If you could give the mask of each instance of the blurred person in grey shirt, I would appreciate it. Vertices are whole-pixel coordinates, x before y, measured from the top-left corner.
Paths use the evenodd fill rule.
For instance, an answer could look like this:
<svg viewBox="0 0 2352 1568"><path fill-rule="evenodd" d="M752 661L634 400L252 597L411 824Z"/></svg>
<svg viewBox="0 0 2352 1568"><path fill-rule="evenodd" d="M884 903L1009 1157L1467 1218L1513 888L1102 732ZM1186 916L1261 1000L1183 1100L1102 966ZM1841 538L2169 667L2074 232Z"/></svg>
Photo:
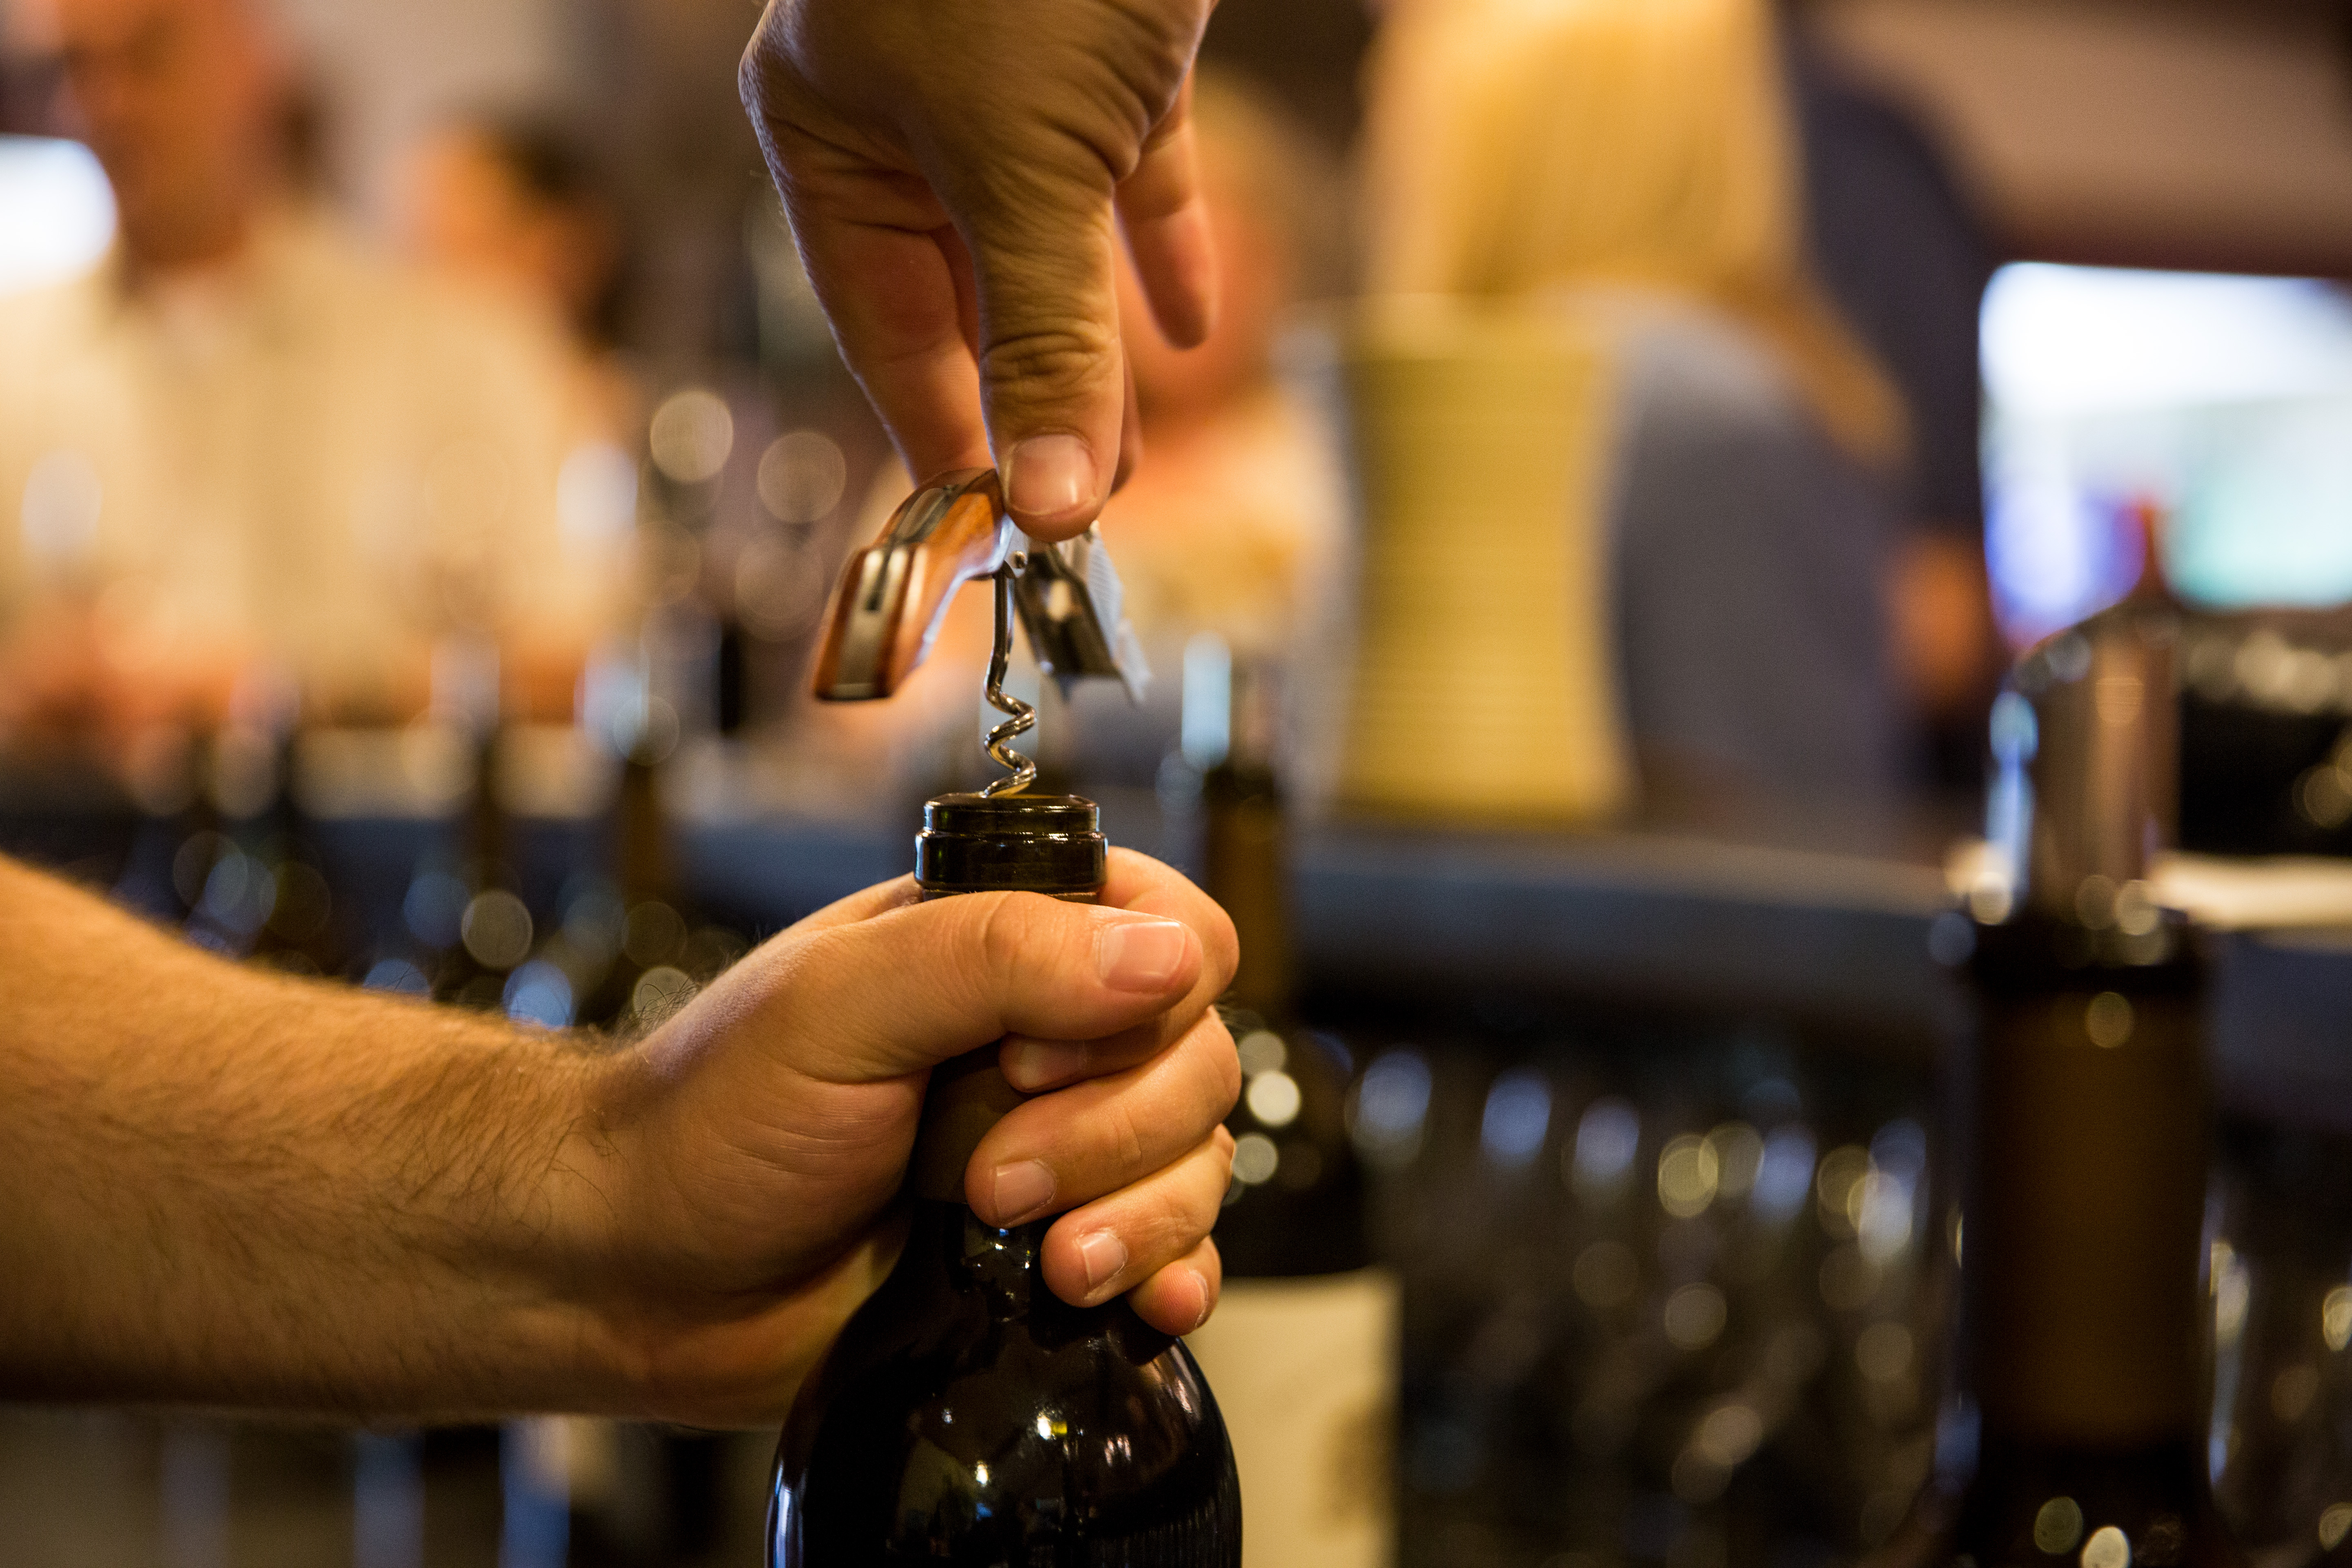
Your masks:
<svg viewBox="0 0 2352 1568"><path fill-rule="evenodd" d="M1916 784L1921 730L1973 700L1993 659L1974 488L1973 297L1946 262L1958 210L1923 196L1918 161L1816 73L1793 78L1779 16L1768 0L1618 0L1530 7L1486 0L1422 0L1391 7L1370 79L1371 289L1548 301L1602 336L1616 365L1612 575L1620 698L1652 795L1822 801L1838 810L1890 804ZM1981 286L1974 254L1956 265Z"/></svg>

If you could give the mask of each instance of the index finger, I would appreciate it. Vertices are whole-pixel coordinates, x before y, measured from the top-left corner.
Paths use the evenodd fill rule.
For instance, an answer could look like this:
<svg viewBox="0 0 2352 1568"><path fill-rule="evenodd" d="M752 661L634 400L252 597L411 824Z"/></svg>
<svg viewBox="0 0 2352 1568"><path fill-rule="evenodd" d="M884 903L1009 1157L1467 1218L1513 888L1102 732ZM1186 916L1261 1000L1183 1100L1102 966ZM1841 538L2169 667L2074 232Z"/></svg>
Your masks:
<svg viewBox="0 0 2352 1568"><path fill-rule="evenodd" d="M1217 300L1216 254L1207 208L1200 188L1194 136L1190 117L1192 79L1188 77L1172 110L1143 148L1138 165L1118 187L1116 205L1138 279L1161 333L1177 348L1199 346L1213 328Z"/></svg>

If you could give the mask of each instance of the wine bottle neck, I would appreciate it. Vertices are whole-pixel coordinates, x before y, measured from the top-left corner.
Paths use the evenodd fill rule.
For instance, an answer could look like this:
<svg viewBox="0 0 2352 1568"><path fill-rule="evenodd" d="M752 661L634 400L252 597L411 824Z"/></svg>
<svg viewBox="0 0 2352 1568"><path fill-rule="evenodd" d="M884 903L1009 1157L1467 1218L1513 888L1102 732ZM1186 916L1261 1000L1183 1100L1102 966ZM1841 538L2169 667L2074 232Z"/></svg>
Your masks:
<svg viewBox="0 0 2352 1568"><path fill-rule="evenodd" d="M964 1171L986 1131L1025 1099L1004 1079L998 1066L999 1048L992 1044L953 1058L933 1068L905 1188L915 1198L961 1205L964 1204Z"/></svg>
<svg viewBox="0 0 2352 1568"><path fill-rule="evenodd" d="M982 892L1031 891L1068 901L1095 902L1107 879L1107 851L1094 803L1077 797L1023 792L992 797L972 795L945 795L926 804L926 827L917 840L916 881L925 900ZM997 1046L992 1043L933 1068L905 1190L916 1198L962 1204L964 1171L985 1132L1024 1099L1001 1076Z"/></svg>
<svg viewBox="0 0 2352 1568"><path fill-rule="evenodd" d="M2208 1146L2201 1011L2192 963L2086 969L2064 984L2002 970L2003 955L1979 953L1982 1022L1974 1066L1971 1176L1961 1239L1972 1378L1989 1439L2113 1450L2191 1438L2200 1424L2199 1264Z"/></svg>
<svg viewBox="0 0 2352 1568"><path fill-rule="evenodd" d="M919 1200L912 1205L906 1252L925 1268L937 1270L959 1291L979 1292L995 1316L1024 1312L1030 1307L1034 1291L1044 1289L1040 1272L1044 1242L1052 1222L1046 1218L1008 1228L992 1227L979 1219L958 1199L948 1201Z"/></svg>
<svg viewBox="0 0 2352 1568"><path fill-rule="evenodd" d="M493 728L479 736L475 751L475 781L467 828L466 853L481 885L493 886L503 877L508 847L500 775L501 754L498 731Z"/></svg>
<svg viewBox="0 0 2352 1568"><path fill-rule="evenodd" d="M649 763L634 755L625 760L617 805L618 838L615 870L624 899L631 908L645 901L675 902L675 884L657 770Z"/></svg>
<svg viewBox="0 0 2352 1568"><path fill-rule="evenodd" d="M1227 995L1233 1003L1276 1020L1289 1015L1294 983L1287 903L1286 849L1281 798L1271 771L1228 763L1212 771L1203 780L1204 890L1229 914L1236 931L1238 964Z"/></svg>

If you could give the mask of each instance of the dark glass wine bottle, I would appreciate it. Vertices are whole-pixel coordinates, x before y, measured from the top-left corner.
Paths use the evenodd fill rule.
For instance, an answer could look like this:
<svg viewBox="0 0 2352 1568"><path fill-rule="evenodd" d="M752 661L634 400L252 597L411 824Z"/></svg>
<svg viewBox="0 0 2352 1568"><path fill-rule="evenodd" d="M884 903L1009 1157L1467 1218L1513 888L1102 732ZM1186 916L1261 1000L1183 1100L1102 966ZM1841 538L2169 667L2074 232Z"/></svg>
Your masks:
<svg viewBox="0 0 2352 1568"><path fill-rule="evenodd" d="M1185 737L1198 760L1223 752L1202 775L1204 887L1234 921L1240 962L1223 1007L1241 1056L1244 1093L1226 1123L1236 1140L1235 1175L1215 1230L1226 1281L1217 1315L1192 1338L1192 1350L1215 1380L1252 1510L1249 1568L1372 1568L1391 1557L1391 1463L1398 1352L1399 1280L1371 1258L1365 1181L1344 1123L1349 1069L1337 1044L1299 1028L1294 1010L1284 809L1276 767L1276 686L1269 667L1246 658L1213 658L1197 645L1186 660Z"/></svg>
<svg viewBox="0 0 2352 1568"><path fill-rule="evenodd" d="M624 752L614 809L611 884L593 883L583 895L596 905L596 925L611 925L593 941L603 969L593 984L582 986L585 1000L575 1021L610 1029L625 1037L640 1035L664 1021L748 950L748 943L726 926L703 920L683 890L665 804L659 747L641 739Z"/></svg>
<svg viewBox="0 0 2352 1568"><path fill-rule="evenodd" d="M152 770L153 776L144 795L152 798L134 837L123 871L112 891L115 900L153 919L184 926L196 916L210 871L223 843L221 816L212 794L211 730L188 729L172 736Z"/></svg>
<svg viewBox="0 0 2352 1568"><path fill-rule="evenodd" d="M1947 1421L1936 1479L1883 1554L1884 1563L2003 1568L2169 1568L2234 1563L2241 1558L2213 1507L2205 1456L2200 1254L2209 1140L2202 973L2192 930L2153 899L2145 868L2168 809L2174 703L2168 615L2137 605L2098 617L2037 647L2021 663L1995 711L1994 847L2010 871L1975 890L1968 973L1977 1016L1974 1046L1954 1097L1967 1169L1958 1242L1963 1291L1959 1403Z"/></svg>
<svg viewBox="0 0 2352 1568"><path fill-rule="evenodd" d="M269 878L268 913L254 939L253 957L274 967L299 974L341 977L350 967L349 941L318 840L317 826L304 808L297 782L304 731L290 723L277 740L268 805L261 823L260 860Z"/></svg>
<svg viewBox="0 0 2352 1568"><path fill-rule="evenodd" d="M511 752L501 710L499 664L496 646L475 636L452 635L435 647L433 712L460 734L474 761L467 811L454 826L454 849L427 856L415 868L403 905L406 924L426 951L419 966L432 998L483 1010L503 1010L510 975L533 951L534 921L514 878L512 829L502 772Z"/></svg>
<svg viewBox="0 0 2352 1568"><path fill-rule="evenodd" d="M1001 1230L980 1221L962 1202L962 1173L982 1135L1019 1100L999 1074L992 1045L934 1069L904 1197L910 1210L907 1245L889 1278L852 1319L795 1404L779 1446L769 1527L771 1568L872 1568L915 1563L966 1568L1238 1568L1241 1539L1238 1483L1219 1407L1182 1343L1143 1322L1122 1298L1095 1308L1071 1307L1047 1288L1040 1263L1047 1220ZM1010 889L1091 902L1105 880L1105 848L1094 804L1074 796L945 795L928 803L916 876L926 898Z"/></svg>

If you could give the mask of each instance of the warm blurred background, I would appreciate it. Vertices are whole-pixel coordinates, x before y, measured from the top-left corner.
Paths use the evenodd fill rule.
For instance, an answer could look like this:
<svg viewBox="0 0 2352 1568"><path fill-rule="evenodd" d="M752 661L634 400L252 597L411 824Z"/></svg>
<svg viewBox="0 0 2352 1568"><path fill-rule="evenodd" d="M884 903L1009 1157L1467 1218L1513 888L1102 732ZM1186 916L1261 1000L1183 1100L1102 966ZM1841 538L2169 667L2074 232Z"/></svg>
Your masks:
<svg viewBox="0 0 2352 1568"><path fill-rule="evenodd" d="M1101 524L1157 679L1140 705L1019 672L1048 777L1101 799L1112 837L1206 874L1243 784L1288 801L1284 981L1250 1000L1336 1079L1325 1153L1276 1153L1297 1110L1279 1038L1253 1059L1241 1193L1361 1165L1371 1258L1402 1308L1378 1356L1349 1556L1444 1568L1812 1568L1878 1544L1930 1468L1949 1304L1936 1068L1954 1016L1927 936L1954 895L1980 889L1988 712L2017 652L2127 596L2172 607L2183 626L2173 886L2234 903L2217 1037L2225 1118L2212 1185L2216 1487L2264 1568L2303 1568L2352 1524L2352 1296L2278 1307L2352 1278L2352 4L2333 0L1223 0L1196 100L1227 302L1209 344L1178 354L1129 311L1148 464ZM733 87L752 13L700 0L5 0L0 6L0 840L232 955L624 1038L664 1016L765 931L905 865L919 801L975 782L985 606L968 595L923 675L887 707L819 706L805 674L832 575L909 487L831 345ZM552 1418L427 1435L0 1408L0 1561L35 1564L750 1563L758 1554L767 1439Z"/></svg>

